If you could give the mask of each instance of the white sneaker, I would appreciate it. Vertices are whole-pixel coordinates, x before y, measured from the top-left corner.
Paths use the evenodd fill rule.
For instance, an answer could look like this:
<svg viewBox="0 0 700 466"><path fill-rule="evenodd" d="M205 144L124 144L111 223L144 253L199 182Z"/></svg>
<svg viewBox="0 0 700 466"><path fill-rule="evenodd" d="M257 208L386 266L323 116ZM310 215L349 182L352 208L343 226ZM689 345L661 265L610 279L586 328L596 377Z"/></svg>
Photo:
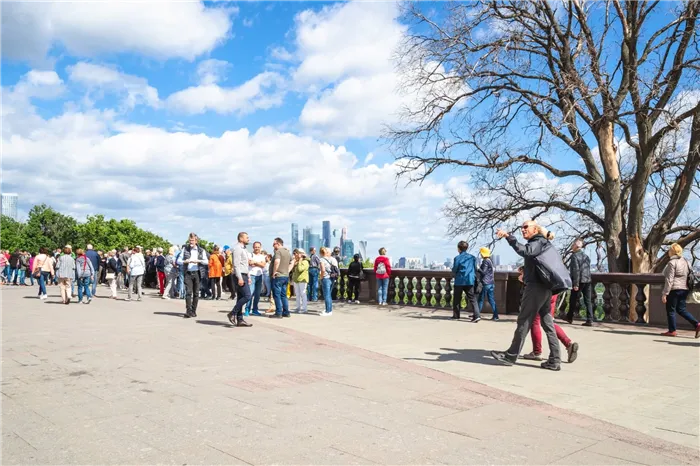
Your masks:
<svg viewBox="0 0 700 466"><path fill-rule="evenodd" d="M131 301L131 298L128 298L128 297L124 300L127 301Z"/></svg>
<svg viewBox="0 0 700 466"><path fill-rule="evenodd" d="M355 300L354 303L357 304L361 304L359 300Z"/></svg>
<svg viewBox="0 0 700 466"><path fill-rule="evenodd" d="M299 313L302 314L306 314L307 312L307 310L300 310Z"/></svg>
<svg viewBox="0 0 700 466"><path fill-rule="evenodd" d="M328 316L332 316L332 311L330 312L322 312L320 315L324 317Z"/></svg>

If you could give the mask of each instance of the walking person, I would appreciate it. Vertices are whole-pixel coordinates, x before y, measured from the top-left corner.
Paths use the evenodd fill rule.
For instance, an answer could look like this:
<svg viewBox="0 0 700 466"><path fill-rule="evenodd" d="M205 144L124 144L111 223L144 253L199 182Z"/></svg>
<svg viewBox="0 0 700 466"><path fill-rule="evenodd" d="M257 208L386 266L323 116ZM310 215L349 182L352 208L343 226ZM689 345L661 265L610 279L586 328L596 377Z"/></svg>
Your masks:
<svg viewBox="0 0 700 466"><path fill-rule="evenodd" d="M71 255L72 251L70 246L66 246L63 251L64 253L59 256L56 266L56 275L60 289L62 301L66 305L70 304L71 298L72 298L71 285L76 273L76 266L75 261Z"/></svg>
<svg viewBox="0 0 700 466"><path fill-rule="evenodd" d="M46 284L47 284L54 273L53 260L47 253L46 248L41 247L39 253L34 259L32 271L32 275L37 279L39 286L39 299L44 300L47 298Z"/></svg>
<svg viewBox="0 0 700 466"><path fill-rule="evenodd" d="M536 258L543 254L546 248L552 247L535 221L528 220L521 226L521 232L527 243L523 244L519 243L514 236L499 228L496 233L499 238L506 238L509 244L517 254L524 258L524 270L523 279L525 287L522 298L515 332L511 345L506 351L491 351L492 356L503 365L512 366L520 355L525 339L532 326L535 315L540 315L541 323L547 337L550 354L548 360L541 364L542 368L556 371L560 370L560 351L552 316L550 312L552 292L549 286L543 282L538 273Z"/></svg>
<svg viewBox="0 0 700 466"><path fill-rule="evenodd" d="M224 277L227 283L228 290L230 294L230 300L234 300L236 295L235 291L236 289L235 282L235 275L233 272L233 250L226 244L223 249L225 254L223 271Z"/></svg>
<svg viewBox="0 0 700 466"><path fill-rule="evenodd" d="M283 239L279 238L275 238L273 245L274 253L271 264L272 295L275 302L275 313L269 317L276 318L290 317L287 290L288 292L290 266L291 262L291 255L288 249L284 247Z"/></svg>
<svg viewBox="0 0 700 466"><path fill-rule="evenodd" d="M249 242L249 235L244 232L240 232L237 237L238 243L234 246L233 255L233 264L237 287L236 288L237 299L233 308L227 315L229 321L233 326L240 327L251 327L252 325L244 320L243 315L243 311L244 307L251 298L249 270L249 257L246 248Z"/></svg>
<svg viewBox="0 0 700 466"><path fill-rule="evenodd" d="M389 280L391 275L391 266L389 258L386 256L387 250L383 247L378 250L379 256L375 259L374 270L377 281L377 302L379 306L387 306Z"/></svg>
<svg viewBox="0 0 700 466"><path fill-rule="evenodd" d="M92 262L83 249L79 248L76 252L77 257L75 261L76 273L78 289L78 303L83 303L83 295L87 298L86 304L90 304L92 298L90 286L91 286L92 280L96 275Z"/></svg>
<svg viewBox="0 0 700 466"><path fill-rule="evenodd" d="M294 291L296 298L296 313L307 313L308 299L306 290L309 280L309 261L304 250L300 248L294 250L293 255L293 259L291 265L291 270L292 282L294 286Z"/></svg>
<svg viewBox="0 0 700 466"><path fill-rule="evenodd" d="M492 309L492 316L491 320L498 321L499 319L498 311L496 306L494 290L495 284L495 271L493 263L490 257L491 255L491 251L485 247L480 248L480 253L482 260L479 269L481 273L482 287L481 291L479 294L478 301L479 313L483 309L483 305L485 298L488 299Z"/></svg>
<svg viewBox="0 0 700 466"><path fill-rule="evenodd" d="M119 254L120 270L120 289L125 290L129 285L128 262L130 255L128 247L124 247L121 254Z"/></svg>
<svg viewBox="0 0 700 466"><path fill-rule="evenodd" d="M358 253L353 256L353 260L348 267L348 298L347 302L350 303L360 304L359 298L360 292L360 287L363 274L363 265L360 261L361 257Z"/></svg>
<svg viewBox="0 0 700 466"><path fill-rule="evenodd" d="M143 281L146 270L146 262L139 246L136 246L129 258L127 266L127 270L129 277L128 296L126 301L131 301L132 297L132 291L136 289L136 300L141 302L143 293L142 291Z"/></svg>
<svg viewBox="0 0 700 466"><path fill-rule="evenodd" d="M158 247L155 252L154 261L154 265L156 272L158 282L159 292L159 296L164 297L165 293L165 289L166 275L165 268L166 264L165 257L163 254L163 247Z"/></svg>
<svg viewBox="0 0 700 466"><path fill-rule="evenodd" d="M457 246L459 255L454 258L452 271L454 275L453 314L452 319L458 320L461 316L461 304L463 292L466 296L467 306L471 306L473 315L470 321L476 323L481 320L480 313L480 309L475 296L474 288L476 281L476 258L467 252L468 244L466 241L460 241Z"/></svg>
<svg viewBox="0 0 700 466"><path fill-rule="evenodd" d="M183 267L183 258L184 250L187 245L183 244L181 249L177 252L175 258L175 262L178 268L178 280L177 291L179 299L186 299L185 275L188 268L185 264Z"/></svg>
<svg viewBox="0 0 700 466"><path fill-rule="evenodd" d="M688 284L688 279L690 272L690 263L682 256L684 248L677 243L673 243L667 253L670 259L663 271L664 278L665 278L662 294L662 301L666 306L668 326L668 331L661 335L674 337L677 335L676 322L676 313L688 321L695 328L695 339L700 338L700 323L687 311L686 306L687 297L689 293Z"/></svg>
<svg viewBox="0 0 700 466"><path fill-rule="evenodd" d="M325 305L325 310L321 314L321 316L332 316L332 306L333 302L332 297L332 293L333 279L331 278L334 273L334 271L339 269L337 260L331 256L330 249L323 247L321 249L321 270L320 275Z"/></svg>
<svg viewBox="0 0 700 466"><path fill-rule="evenodd" d="M586 321L581 325L590 327L595 319L594 317L592 301L592 289L590 263L590 258L583 252L583 240L577 239L574 243L572 249L573 253L570 260L569 269L572 281L572 289L569 302L569 309L565 319L569 324L573 323L574 313L578 314L580 307L579 300L582 295L586 311Z"/></svg>
<svg viewBox="0 0 700 466"><path fill-rule="evenodd" d="M119 261L117 257L117 250L112 250L107 253L107 260L105 266L106 273L105 278L109 286L111 293L111 299L117 299L117 284L119 273Z"/></svg>
<svg viewBox="0 0 700 466"><path fill-rule="evenodd" d="M266 267L267 262L266 257L262 252L262 244L257 241L253 243L253 253L249 255L249 277L251 281L251 298L246 305L245 314L247 317L251 312L251 305L253 315L259 316L263 315L259 311L259 305L263 284L263 272Z"/></svg>
<svg viewBox="0 0 700 466"><path fill-rule="evenodd" d="M100 258L98 253L93 248L93 244L87 244L86 247L85 255L90 262L93 268L93 274L90 278L91 284L91 296L95 296L96 294L97 285L99 281L99 273ZM91 298L89 296L89 301Z"/></svg>
<svg viewBox="0 0 700 466"><path fill-rule="evenodd" d="M19 286L26 286L26 279L27 271L29 267L29 255L26 251L22 250L20 253L18 264L19 269L18 274L18 282Z"/></svg>
<svg viewBox="0 0 700 466"><path fill-rule="evenodd" d="M315 247L311 247L309 252L310 256L309 260L310 264L309 269L309 283L307 289L307 299L313 302L318 302L318 292L320 268L320 259L318 255Z"/></svg>
<svg viewBox="0 0 700 466"><path fill-rule="evenodd" d="M178 266L184 276L183 280L185 291L186 311L183 317L188 318L196 317L197 306L199 298L200 278L200 265L207 263L206 252L198 244L198 238L196 234L191 232L188 238L188 244L184 245L180 252L181 253L177 261Z"/></svg>
<svg viewBox="0 0 700 466"><path fill-rule="evenodd" d="M170 299L173 297L175 289L173 284L176 284L178 275L177 266L175 262L175 252L176 248L174 245L169 248L168 253L164 258L164 270L166 283L162 299Z"/></svg>
<svg viewBox="0 0 700 466"><path fill-rule="evenodd" d="M209 259L208 273L212 296L212 299L216 300L220 300L222 291L221 288L221 280L223 268L223 264L219 252L219 247L215 245Z"/></svg>

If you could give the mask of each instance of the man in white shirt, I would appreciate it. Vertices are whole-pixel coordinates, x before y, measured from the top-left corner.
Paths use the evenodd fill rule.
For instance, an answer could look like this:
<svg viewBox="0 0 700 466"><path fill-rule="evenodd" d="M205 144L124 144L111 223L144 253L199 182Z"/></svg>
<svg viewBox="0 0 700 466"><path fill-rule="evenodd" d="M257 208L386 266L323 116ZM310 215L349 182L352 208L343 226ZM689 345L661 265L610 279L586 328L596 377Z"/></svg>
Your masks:
<svg viewBox="0 0 700 466"><path fill-rule="evenodd" d="M200 265L208 265L206 253L202 248L198 246L198 236L194 233L190 233L189 238L189 243L183 249L177 261L178 266L184 271L184 280L186 291L186 312L184 316L186 318L196 317L197 306L199 298L200 278Z"/></svg>
<svg viewBox="0 0 700 466"><path fill-rule="evenodd" d="M259 316L263 315L259 311L259 303L262 290L263 278L263 270L266 266L266 256L262 254L262 247L261 243L256 241L253 245L253 253L249 255L249 278L251 281L251 285L250 285L252 297L250 301L246 304L246 308L245 315L248 316L251 312L251 304L253 315Z"/></svg>

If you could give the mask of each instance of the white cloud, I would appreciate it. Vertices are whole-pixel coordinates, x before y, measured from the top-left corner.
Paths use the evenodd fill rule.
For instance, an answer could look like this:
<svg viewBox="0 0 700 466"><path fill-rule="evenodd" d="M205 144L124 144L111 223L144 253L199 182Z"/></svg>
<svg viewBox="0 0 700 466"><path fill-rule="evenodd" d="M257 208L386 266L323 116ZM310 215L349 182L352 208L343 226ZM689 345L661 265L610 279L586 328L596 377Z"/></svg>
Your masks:
<svg viewBox="0 0 700 466"><path fill-rule="evenodd" d="M239 86L235 87L221 87L216 84L204 84L179 91L167 97L167 105L171 110L192 114L199 114L211 111L222 114L246 114L258 109L268 109L282 104L284 96L284 80L279 73L269 71L261 73Z"/></svg>
<svg viewBox="0 0 700 466"><path fill-rule="evenodd" d="M156 108L160 105L157 89L148 85L148 81L144 78L123 73L116 69L110 67L82 62L67 68L70 80L83 85L92 90L98 90L112 92L124 97L124 103L127 108L133 108L140 103Z"/></svg>
<svg viewBox="0 0 700 466"><path fill-rule="evenodd" d="M42 62L55 44L62 44L73 56L92 57L107 53L134 52L158 59L166 59L176 57L191 60L213 49L228 36L231 26L230 15L237 9L233 8L206 7L201 2L176 2L167 4L156 2L4 2L2 16L2 51L4 58L29 61L35 63Z"/></svg>
<svg viewBox="0 0 700 466"><path fill-rule="evenodd" d="M197 74L200 84L207 85L214 84L225 80L226 74L231 67L230 63L222 60L214 59L208 59L199 63L197 67Z"/></svg>

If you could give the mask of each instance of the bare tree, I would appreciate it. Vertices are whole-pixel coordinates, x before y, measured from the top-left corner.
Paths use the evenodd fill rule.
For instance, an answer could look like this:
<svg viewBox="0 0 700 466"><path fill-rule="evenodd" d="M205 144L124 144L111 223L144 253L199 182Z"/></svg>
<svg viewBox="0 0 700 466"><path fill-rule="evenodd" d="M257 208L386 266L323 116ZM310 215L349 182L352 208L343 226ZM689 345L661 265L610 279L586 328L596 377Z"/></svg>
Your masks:
<svg viewBox="0 0 700 466"><path fill-rule="evenodd" d="M464 168L470 179L466 190L453 193L444 211L450 222L450 233L477 235L504 222L516 222L521 216L544 217L590 244L605 245L609 271L647 272L664 265L658 254L670 239L694 248L700 239L699 190L700 142L700 50L697 23L700 2L619 1L589 2L582 0L491 1L449 3L437 11L425 12L420 3L406 5L406 15L412 24L397 57L406 92L416 94L416 104L405 108L402 123L387 129L386 135L400 167L399 177L419 183L442 167Z"/></svg>

